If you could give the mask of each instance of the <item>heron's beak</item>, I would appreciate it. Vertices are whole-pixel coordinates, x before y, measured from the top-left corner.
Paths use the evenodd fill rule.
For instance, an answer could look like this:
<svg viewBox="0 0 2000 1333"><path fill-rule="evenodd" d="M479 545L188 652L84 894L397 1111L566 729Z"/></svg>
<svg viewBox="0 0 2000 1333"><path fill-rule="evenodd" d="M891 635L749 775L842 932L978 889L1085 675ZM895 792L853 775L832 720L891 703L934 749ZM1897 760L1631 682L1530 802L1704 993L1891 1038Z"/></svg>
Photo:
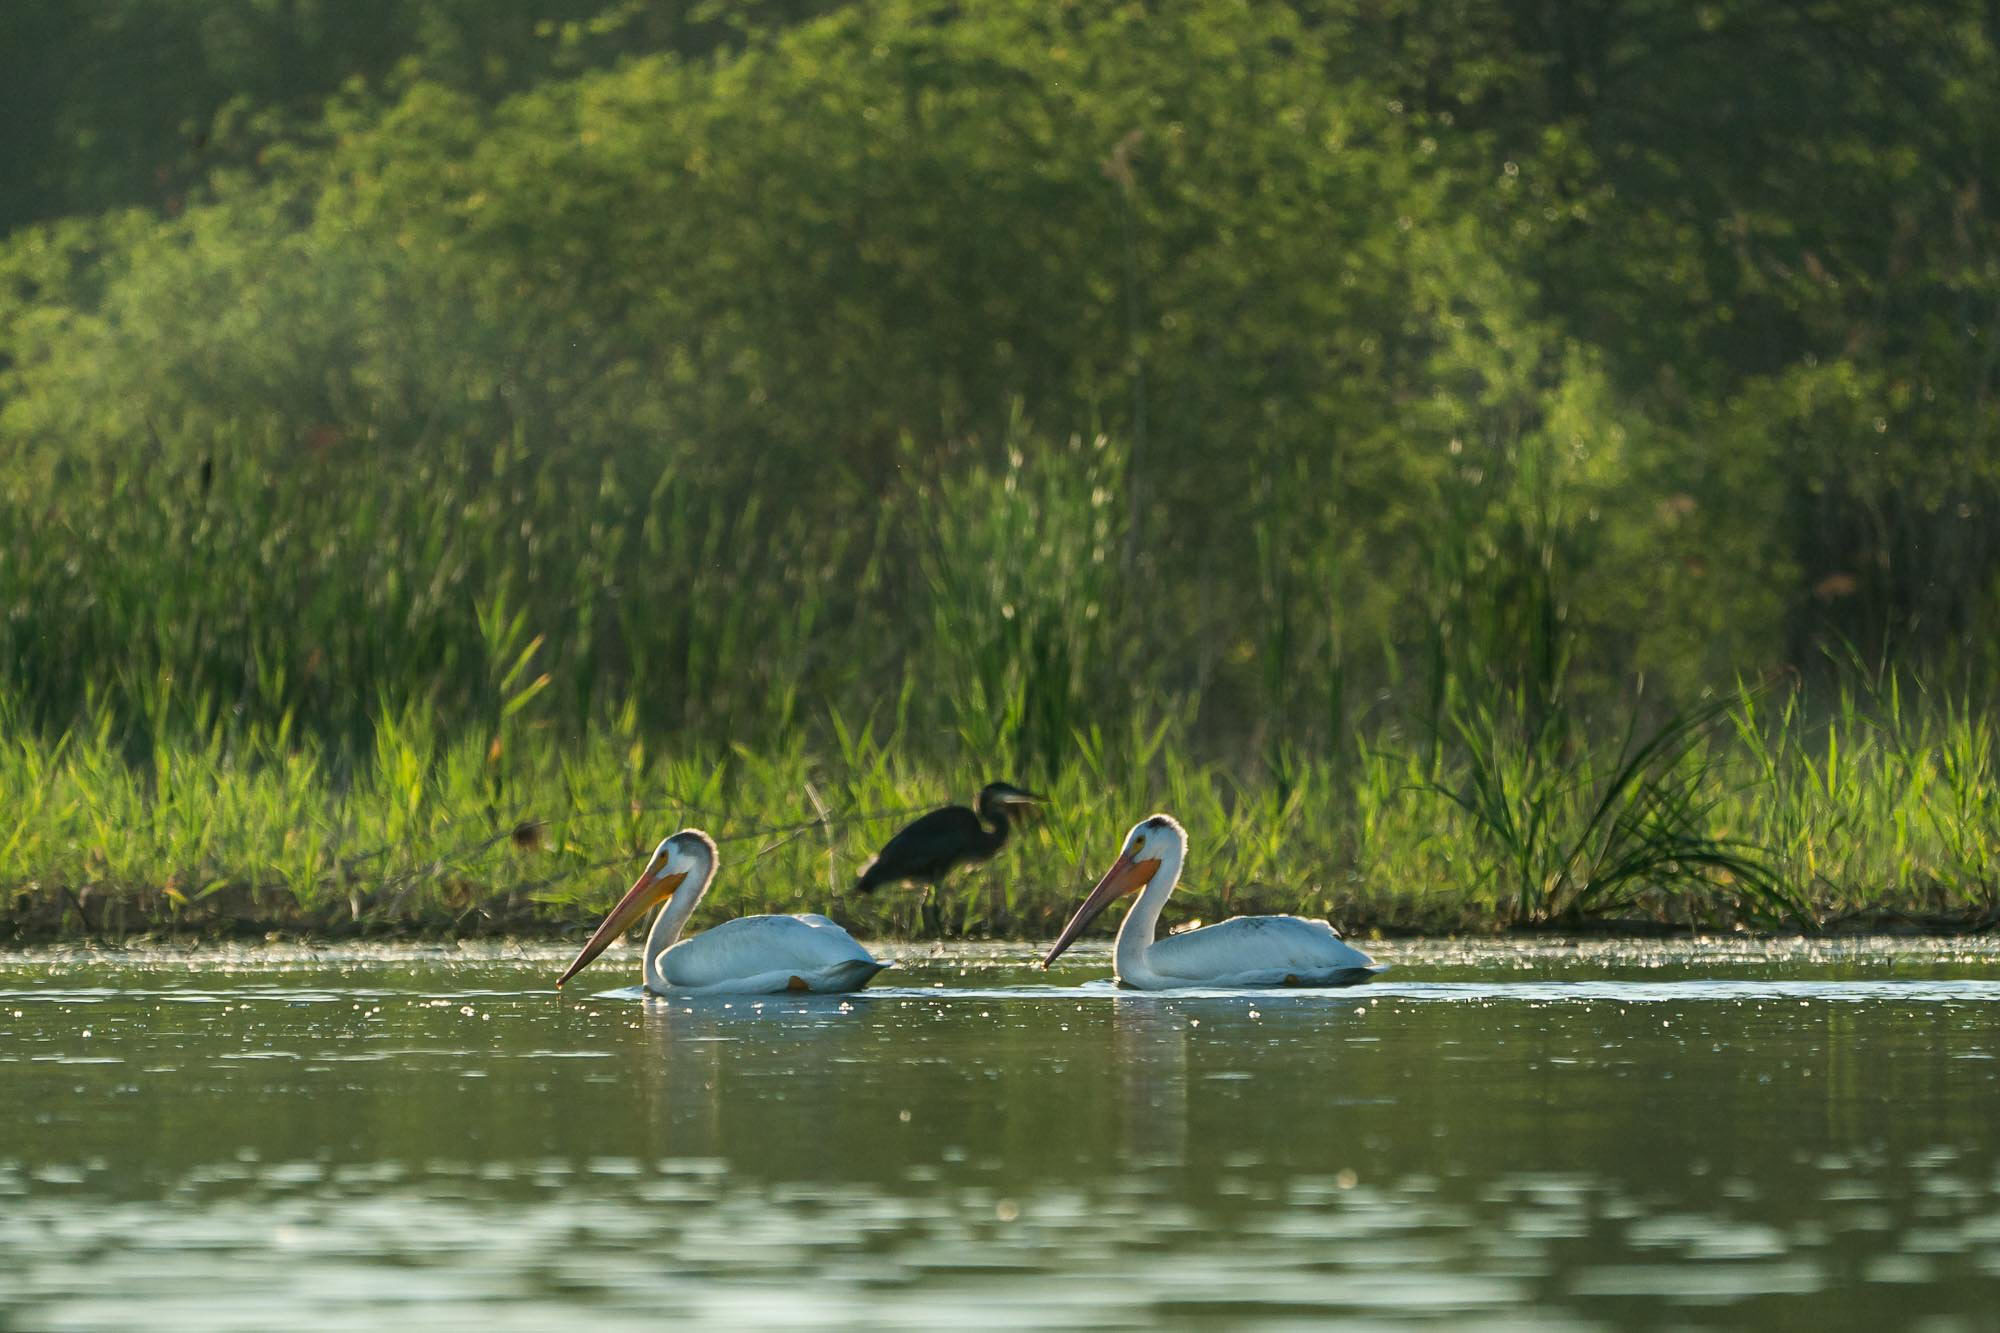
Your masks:
<svg viewBox="0 0 2000 1333"><path fill-rule="evenodd" d="M673 894L687 876L685 871L660 875L651 863L638 880L604 919L555 985L559 988L600 954L650 908Z"/></svg>
<svg viewBox="0 0 2000 1333"><path fill-rule="evenodd" d="M1055 943L1040 962L1044 970L1072 944L1086 926L1112 902L1118 898L1143 888L1160 868L1158 857L1134 861L1129 853L1122 853L1093 889L1066 925Z"/></svg>

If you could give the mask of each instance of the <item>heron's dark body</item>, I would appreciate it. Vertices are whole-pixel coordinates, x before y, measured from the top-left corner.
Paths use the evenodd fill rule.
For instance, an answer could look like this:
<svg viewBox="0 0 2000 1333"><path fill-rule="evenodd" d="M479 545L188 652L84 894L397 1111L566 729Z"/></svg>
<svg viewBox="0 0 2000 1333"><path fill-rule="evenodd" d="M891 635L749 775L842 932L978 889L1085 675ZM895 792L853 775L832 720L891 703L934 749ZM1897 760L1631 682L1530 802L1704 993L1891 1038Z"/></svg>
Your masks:
<svg viewBox="0 0 2000 1333"><path fill-rule="evenodd" d="M978 811L954 804L922 815L893 836L863 870L854 888L864 893L886 884L911 881L933 886L959 866L990 859L1005 844L1011 827L1007 807L1009 799L1038 799L1007 784L991 784L978 796Z"/></svg>
<svg viewBox="0 0 2000 1333"><path fill-rule="evenodd" d="M934 885L957 866L990 859L1003 845L1009 828L1004 814L997 815L997 827L990 830L965 806L949 806L924 814L893 836L864 869L855 887L864 893L882 885L909 880Z"/></svg>

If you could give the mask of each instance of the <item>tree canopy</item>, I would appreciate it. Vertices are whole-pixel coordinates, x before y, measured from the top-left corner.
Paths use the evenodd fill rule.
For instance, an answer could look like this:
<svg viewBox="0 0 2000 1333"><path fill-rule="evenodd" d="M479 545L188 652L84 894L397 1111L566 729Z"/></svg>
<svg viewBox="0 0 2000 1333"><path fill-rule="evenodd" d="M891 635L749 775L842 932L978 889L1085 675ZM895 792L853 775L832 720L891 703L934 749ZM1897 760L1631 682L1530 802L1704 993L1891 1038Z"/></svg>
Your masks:
<svg viewBox="0 0 2000 1333"><path fill-rule="evenodd" d="M1532 0L1301 3L597 5L578 0L47 2L0 10L0 89L12 90L0 286L0 482L14 535L0 540L0 675L57 716L84 697L93 647L138 641L232 696L274 661L287 665L273 708L333 669L354 709L402 686L369 624L458 643L496 587L529 609L580 700L637 689L661 725L687 724L690 691L735 729L787 725L759 677L701 665L720 633L768 645L811 705L870 697L897 668L1081 706L1135 693L1194 700L1213 729L1335 734L1375 690L1406 688L1424 661L1537 689L1654 676L1681 690L1809 663L1827 641L1991 675L2000 568L1995 422L2000 373L2000 15L1990 5ZM200 609L158 595L205 559L248 580ZM352 639L308 644L282 630L303 597Z"/></svg>

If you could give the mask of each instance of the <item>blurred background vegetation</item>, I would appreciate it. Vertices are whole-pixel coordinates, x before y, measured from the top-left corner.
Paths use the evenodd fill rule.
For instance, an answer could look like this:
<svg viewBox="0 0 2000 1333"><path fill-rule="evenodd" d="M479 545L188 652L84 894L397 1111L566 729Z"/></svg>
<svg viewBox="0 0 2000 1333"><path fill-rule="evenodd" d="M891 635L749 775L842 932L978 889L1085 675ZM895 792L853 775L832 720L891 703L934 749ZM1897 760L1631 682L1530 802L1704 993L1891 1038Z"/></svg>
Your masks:
<svg viewBox="0 0 2000 1333"><path fill-rule="evenodd" d="M0 695L18 808L64 744L128 766L145 793L189 752L267 775L308 755L318 809L386 776L395 744L427 737L405 772L433 817L516 817L508 782L540 781L586 753L823 756L838 798L853 736L886 737L934 799L999 773L1050 786L1165 728L1171 753L1268 815L1310 789L1325 836L1309 874L1367 870L1361 787L1442 785L1469 811L1503 748L1546 780L1633 726L1672 725L1720 697L1791 730L1736 757L1801 753L1900 680L1924 682L1895 712L1973 744L1956 853L1912 868L1885 854L1868 885L1985 893L1999 820L1985 721L2000 668L2000 9L1972 0L1892 7L1852 0L1349 0L1284 4L613 3L579 0L11 0L0 17ZM45 811L0 842L0 881L88 882L117 853ZM1759 710L1740 682L1808 693Z"/></svg>

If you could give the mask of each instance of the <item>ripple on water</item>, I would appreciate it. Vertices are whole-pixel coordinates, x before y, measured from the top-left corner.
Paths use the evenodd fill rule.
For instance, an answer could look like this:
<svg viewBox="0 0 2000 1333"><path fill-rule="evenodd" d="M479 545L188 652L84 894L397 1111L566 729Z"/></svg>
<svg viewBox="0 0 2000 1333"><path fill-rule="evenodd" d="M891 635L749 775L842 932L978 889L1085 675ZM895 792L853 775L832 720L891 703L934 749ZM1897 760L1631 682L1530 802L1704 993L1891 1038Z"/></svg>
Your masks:
<svg viewBox="0 0 2000 1333"><path fill-rule="evenodd" d="M494 1327L760 1321L884 1326L1317 1323L1331 1317L1533 1326L1661 1321L1661 1312L1735 1306L1729 1320L1909 1324L2000 1276L2000 1176L1987 1125L1999 1085L1998 951L1702 942L1379 945L1397 970L1352 991L1138 994L1111 987L1102 946L1049 975L1018 945L946 955L901 948L901 984L846 997L641 1001L633 987L578 998L546 990L568 952L234 951L215 969L139 951L76 953L0 965L10 1134L0 1138L0 1251L10 1256L0 1324L225 1327L456 1321Z"/></svg>
<svg viewBox="0 0 2000 1333"><path fill-rule="evenodd" d="M1579 1297L1639 1297L1675 1305L1722 1305L1760 1296L1809 1294L1822 1290L1826 1274L1819 1264L1802 1258L1776 1261L1694 1266L1686 1264L1622 1264L1589 1268L1580 1273L1569 1289Z"/></svg>

